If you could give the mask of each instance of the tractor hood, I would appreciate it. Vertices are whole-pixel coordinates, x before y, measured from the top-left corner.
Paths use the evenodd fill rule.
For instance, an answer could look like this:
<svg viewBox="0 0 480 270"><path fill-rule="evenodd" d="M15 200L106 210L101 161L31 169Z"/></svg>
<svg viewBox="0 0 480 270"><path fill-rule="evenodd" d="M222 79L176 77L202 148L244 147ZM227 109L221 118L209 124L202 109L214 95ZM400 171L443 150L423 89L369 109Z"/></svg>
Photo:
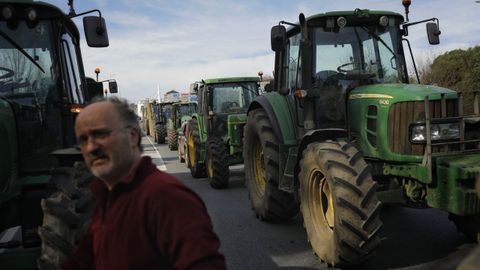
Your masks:
<svg viewBox="0 0 480 270"><path fill-rule="evenodd" d="M189 121L192 117L189 115L183 115L182 117L181 115L181 119L180 126L181 126L185 123Z"/></svg>
<svg viewBox="0 0 480 270"><path fill-rule="evenodd" d="M377 84L373 85L369 85L358 87L351 91L349 95L349 99L363 99L367 98L380 99L393 99L397 102L406 101L423 100L428 95L430 100L439 99L441 98L441 94L445 94L446 99L453 99L457 97L457 93L455 91L445 88L430 85L408 84Z"/></svg>

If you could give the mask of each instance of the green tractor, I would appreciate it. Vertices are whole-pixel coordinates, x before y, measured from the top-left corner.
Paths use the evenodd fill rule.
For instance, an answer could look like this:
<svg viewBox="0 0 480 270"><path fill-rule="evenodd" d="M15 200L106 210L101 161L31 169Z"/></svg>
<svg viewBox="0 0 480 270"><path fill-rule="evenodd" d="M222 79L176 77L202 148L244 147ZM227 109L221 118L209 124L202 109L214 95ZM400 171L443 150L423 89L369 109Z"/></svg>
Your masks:
<svg viewBox="0 0 480 270"><path fill-rule="evenodd" d="M227 187L229 180L229 166L243 163L242 148L243 128L246 121L246 113L249 105L258 94L259 77L234 77L230 78L207 79L191 85L191 94L196 94L198 98L197 113L192 114L192 119L188 122L185 135L187 146L187 165L190 169L192 176L196 178L208 176L211 187L218 189Z"/></svg>
<svg viewBox="0 0 480 270"><path fill-rule="evenodd" d="M94 95L103 95L102 83L85 77L80 48L80 34L72 18L99 10L76 14L73 8L73 1L69 1L71 7L68 15L55 6L42 2L24 1L0 1L0 57L1 61L0 76L0 269L57 269L65 258L69 256L86 228L94 203L86 185L93 179L82 163L83 159L79 150L75 148L74 121L77 114ZM88 45L94 47L105 47L109 45L104 19L100 16L85 16L83 20ZM111 85L110 89L116 89L116 85Z"/></svg>
<svg viewBox="0 0 480 270"><path fill-rule="evenodd" d="M173 102L170 116L167 121L167 135L168 145L169 149L173 151L178 149L178 144L179 130L183 124L189 121L194 113L196 113L196 102Z"/></svg>
<svg viewBox="0 0 480 270"><path fill-rule="evenodd" d="M480 226L480 201L474 190L475 176L480 170L480 139L479 94L474 94L474 115L464 115L463 94L447 89L431 85L410 84L406 66L403 40L410 46L406 37L411 26L426 22L429 44L438 44L440 32L436 18L415 22L405 21L402 15L391 11L354 10L322 13L307 18L301 13L298 23L281 22L271 30L271 45L275 55L275 75L273 87L253 101L249 107L244 137L245 177L251 205L259 219L278 221L290 219L301 211L310 244L317 255L328 264L341 267L360 264L373 255L380 243L379 232L382 226L380 215L381 203L399 203L406 206L420 208L435 208L448 212L458 229L477 240ZM407 15L409 1L404 1ZM282 24L291 26L287 30Z"/></svg>

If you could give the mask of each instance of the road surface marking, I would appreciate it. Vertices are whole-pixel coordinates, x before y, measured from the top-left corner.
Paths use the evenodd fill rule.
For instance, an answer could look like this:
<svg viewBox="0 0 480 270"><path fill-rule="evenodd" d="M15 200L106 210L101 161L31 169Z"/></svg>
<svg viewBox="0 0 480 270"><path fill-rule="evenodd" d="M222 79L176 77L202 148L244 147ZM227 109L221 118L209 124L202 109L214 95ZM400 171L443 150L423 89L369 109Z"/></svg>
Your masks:
<svg viewBox="0 0 480 270"><path fill-rule="evenodd" d="M150 136L146 136L146 137L151 145L152 145L155 151L155 155L148 155L153 159L158 159L160 163L160 165L157 165L157 168L162 171L167 171L166 165L165 164L158 150L152 142L149 137ZM144 155L146 155L145 153Z"/></svg>

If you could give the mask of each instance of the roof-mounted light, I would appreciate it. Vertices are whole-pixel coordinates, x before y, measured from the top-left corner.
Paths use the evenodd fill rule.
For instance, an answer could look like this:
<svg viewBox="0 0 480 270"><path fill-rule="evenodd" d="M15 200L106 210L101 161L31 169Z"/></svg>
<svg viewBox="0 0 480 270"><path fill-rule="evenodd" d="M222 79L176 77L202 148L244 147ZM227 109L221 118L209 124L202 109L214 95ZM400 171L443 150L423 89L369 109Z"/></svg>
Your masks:
<svg viewBox="0 0 480 270"><path fill-rule="evenodd" d="M37 18L37 11L35 9L31 8L27 8L25 11L26 16L29 21L35 21Z"/></svg>
<svg viewBox="0 0 480 270"><path fill-rule="evenodd" d="M26 22L28 27L30 28L34 28L38 23L38 16L37 11L33 8L29 8L25 9L24 13L27 19Z"/></svg>
<svg viewBox="0 0 480 270"><path fill-rule="evenodd" d="M345 17L341 17L337 18L337 25L341 28L345 27L347 23L347 21Z"/></svg>
<svg viewBox="0 0 480 270"><path fill-rule="evenodd" d="M379 24L384 27L386 27L389 23L389 18L386 16L381 16L379 19Z"/></svg>
<svg viewBox="0 0 480 270"><path fill-rule="evenodd" d="M2 17L6 20L9 20L13 18L14 14L14 10L12 6L8 5L7 5L2 8L1 13Z"/></svg>

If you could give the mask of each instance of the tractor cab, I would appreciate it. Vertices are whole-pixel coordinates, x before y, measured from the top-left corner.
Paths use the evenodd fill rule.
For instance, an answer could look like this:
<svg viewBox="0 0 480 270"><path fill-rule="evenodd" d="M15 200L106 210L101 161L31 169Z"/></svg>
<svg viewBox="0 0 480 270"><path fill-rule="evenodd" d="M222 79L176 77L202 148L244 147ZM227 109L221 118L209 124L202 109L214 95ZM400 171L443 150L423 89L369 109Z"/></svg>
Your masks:
<svg viewBox="0 0 480 270"><path fill-rule="evenodd" d="M297 107L300 111L298 118L299 123L307 130L329 128L347 128L347 98L351 91L360 86L378 84L389 84L408 83L408 76L402 42L403 37L408 34L408 26L416 23L411 24L405 23L403 17L397 13L386 11L375 11L357 9L353 11L332 12L322 13L306 18L301 13L298 24L281 22L292 26L287 30L282 24L272 27L272 49L277 52L275 85L279 92L285 95L294 95ZM430 38L438 28L436 23L428 23L427 28ZM432 39L431 43L439 42Z"/></svg>
<svg viewBox="0 0 480 270"><path fill-rule="evenodd" d="M227 123L229 116L235 118L235 115L244 115L247 111L249 105L258 94L259 80L256 76L251 78L246 78L230 80L226 79L214 79L206 80L203 87L204 91L203 97L206 102L202 103L206 112L208 113L207 130L217 137L227 137L228 127Z"/></svg>

